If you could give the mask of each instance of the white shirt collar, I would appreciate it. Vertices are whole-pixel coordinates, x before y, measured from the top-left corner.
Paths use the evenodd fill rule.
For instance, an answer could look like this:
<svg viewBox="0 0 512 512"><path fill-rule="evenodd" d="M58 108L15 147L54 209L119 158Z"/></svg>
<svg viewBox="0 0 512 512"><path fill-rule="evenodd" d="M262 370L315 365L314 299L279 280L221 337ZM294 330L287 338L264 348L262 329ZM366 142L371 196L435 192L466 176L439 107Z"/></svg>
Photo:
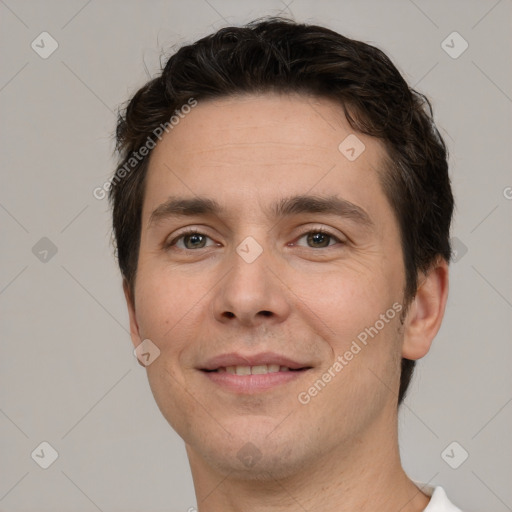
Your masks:
<svg viewBox="0 0 512 512"><path fill-rule="evenodd" d="M426 508L425 508L423 512L463 512L450 502L443 488L439 486L435 487L415 482L416 485L426 494L431 497L430 501Z"/></svg>

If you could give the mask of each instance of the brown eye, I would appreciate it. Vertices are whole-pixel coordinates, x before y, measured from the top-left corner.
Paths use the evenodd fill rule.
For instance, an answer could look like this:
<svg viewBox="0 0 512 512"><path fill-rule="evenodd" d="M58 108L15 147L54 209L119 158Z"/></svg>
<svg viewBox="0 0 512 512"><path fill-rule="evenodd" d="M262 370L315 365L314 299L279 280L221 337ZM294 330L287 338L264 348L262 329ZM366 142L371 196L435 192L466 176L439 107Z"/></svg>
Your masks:
<svg viewBox="0 0 512 512"><path fill-rule="evenodd" d="M181 250L192 250L201 249L216 244L211 238L204 234L199 232L192 231L190 232L185 232L173 239L170 243L166 244L166 249L171 249L174 247Z"/></svg>
<svg viewBox="0 0 512 512"><path fill-rule="evenodd" d="M190 249L194 249L201 248L205 247L207 238L206 236L198 233L193 233L195 234L186 235L182 237L185 248Z"/></svg>
<svg viewBox="0 0 512 512"><path fill-rule="evenodd" d="M329 246L332 237L326 233L319 232L315 233L309 233L307 236L307 241L309 246L316 248L321 248Z"/></svg>
<svg viewBox="0 0 512 512"><path fill-rule="evenodd" d="M314 230L303 234L298 240L306 239L306 243L309 248L313 248L318 249L323 248L340 243L340 240L335 236L327 232L320 230ZM297 243L297 245L305 245L302 243Z"/></svg>

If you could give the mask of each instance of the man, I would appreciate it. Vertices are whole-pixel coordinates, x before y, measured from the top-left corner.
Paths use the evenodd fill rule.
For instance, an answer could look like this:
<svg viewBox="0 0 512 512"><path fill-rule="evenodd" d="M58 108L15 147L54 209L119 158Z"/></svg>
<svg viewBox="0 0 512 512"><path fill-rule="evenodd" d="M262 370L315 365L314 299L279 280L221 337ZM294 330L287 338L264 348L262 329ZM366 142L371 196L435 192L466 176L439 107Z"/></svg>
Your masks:
<svg viewBox="0 0 512 512"><path fill-rule="evenodd" d="M445 146L433 122L429 101L409 87L390 61L380 50L323 28L268 18L241 28L229 27L181 49L169 59L161 74L137 92L118 121L117 136L120 163L110 185L114 230L130 318L132 340L162 414L185 442L200 512L312 510L317 511L458 511L439 486L435 490L409 480L400 463L396 414L407 389L415 361L426 354L442 322L448 291L449 231L453 207Z"/></svg>

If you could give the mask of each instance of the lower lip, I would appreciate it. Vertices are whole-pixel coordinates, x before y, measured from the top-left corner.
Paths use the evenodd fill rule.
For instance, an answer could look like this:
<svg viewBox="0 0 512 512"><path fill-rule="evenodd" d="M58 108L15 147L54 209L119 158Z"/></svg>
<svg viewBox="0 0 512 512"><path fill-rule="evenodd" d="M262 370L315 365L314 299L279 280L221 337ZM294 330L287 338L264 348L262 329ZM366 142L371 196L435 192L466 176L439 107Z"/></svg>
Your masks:
<svg viewBox="0 0 512 512"><path fill-rule="evenodd" d="M272 389L293 381L304 375L309 370L292 371L278 372L263 374L239 375L223 372L202 372L208 379L218 385L231 391L239 393L252 393Z"/></svg>

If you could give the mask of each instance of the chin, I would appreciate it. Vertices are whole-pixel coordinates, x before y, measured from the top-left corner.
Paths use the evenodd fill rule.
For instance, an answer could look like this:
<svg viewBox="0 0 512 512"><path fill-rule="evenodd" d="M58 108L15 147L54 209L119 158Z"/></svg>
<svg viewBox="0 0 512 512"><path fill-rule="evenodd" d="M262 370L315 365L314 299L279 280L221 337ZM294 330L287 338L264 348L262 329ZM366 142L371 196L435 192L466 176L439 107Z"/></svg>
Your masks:
<svg viewBox="0 0 512 512"><path fill-rule="evenodd" d="M275 446L259 448L252 442L248 442L238 450L233 450L231 446L223 450L218 446L203 447L199 454L211 467L232 479L262 481L269 481L286 478L295 474L304 466L304 454L300 454L290 448L281 446L279 450L275 450Z"/></svg>
<svg viewBox="0 0 512 512"><path fill-rule="evenodd" d="M312 462L315 457L316 450L303 440L299 439L296 432L286 431L279 431L279 422L274 419L272 423L272 428L268 428L268 421L264 422L264 429L261 424L256 427L250 428L238 426L238 430L231 436L224 432L218 435L214 436L206 432L189 432L186 440L189 457L196 459L201 458L211 467L230 478L242 480L267 481L289 477L300 472Z"/></svg>

